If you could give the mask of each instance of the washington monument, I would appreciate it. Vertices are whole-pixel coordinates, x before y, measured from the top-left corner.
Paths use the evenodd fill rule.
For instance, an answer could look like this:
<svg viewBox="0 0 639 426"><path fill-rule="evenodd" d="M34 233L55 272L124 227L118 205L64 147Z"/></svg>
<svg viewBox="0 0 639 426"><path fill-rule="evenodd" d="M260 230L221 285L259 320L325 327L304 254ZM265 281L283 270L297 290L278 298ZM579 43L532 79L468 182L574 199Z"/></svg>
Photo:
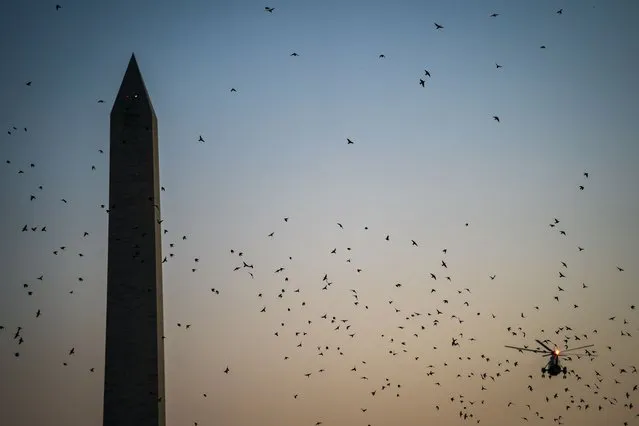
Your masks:
<svg viewBox="0 0 639 426"><path fill-rule="evenodd" d="M162 270L161 259L160 199L157 120L134 54L132 55L110 115L110 155L106 335L103 426L165 426Z"/></svg>

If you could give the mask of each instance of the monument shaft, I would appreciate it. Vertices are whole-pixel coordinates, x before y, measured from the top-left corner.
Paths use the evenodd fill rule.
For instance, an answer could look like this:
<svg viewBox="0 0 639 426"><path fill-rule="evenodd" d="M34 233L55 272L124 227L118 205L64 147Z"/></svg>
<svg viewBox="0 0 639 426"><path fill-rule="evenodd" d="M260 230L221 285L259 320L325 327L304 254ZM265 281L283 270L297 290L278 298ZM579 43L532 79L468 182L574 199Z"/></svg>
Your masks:
<svg viewBox="0 0 639 426"><path fill-rule="evenodd" d="M164 378L163 315L159 168L157 120L135 58L132 56L111 112L110 123L110 155L106 340L103 426L165 426Z"/></svg>

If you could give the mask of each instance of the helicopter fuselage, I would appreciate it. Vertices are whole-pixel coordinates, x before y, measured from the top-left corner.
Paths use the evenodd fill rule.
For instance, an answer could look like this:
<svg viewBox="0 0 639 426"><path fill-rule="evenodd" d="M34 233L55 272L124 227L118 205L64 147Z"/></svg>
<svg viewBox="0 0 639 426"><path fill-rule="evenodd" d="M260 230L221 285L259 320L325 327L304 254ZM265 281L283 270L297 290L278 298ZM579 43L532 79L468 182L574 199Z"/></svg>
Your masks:
<svg viewBox="0 0 639 426"><path fill-rule="evenodd" d="M542 374L547 374L550 376L556 376L562 373L566 375L567 371L566 367L561 367L559 362L559 358L554 352L550 357L548 364L542 368Z"/></svg>

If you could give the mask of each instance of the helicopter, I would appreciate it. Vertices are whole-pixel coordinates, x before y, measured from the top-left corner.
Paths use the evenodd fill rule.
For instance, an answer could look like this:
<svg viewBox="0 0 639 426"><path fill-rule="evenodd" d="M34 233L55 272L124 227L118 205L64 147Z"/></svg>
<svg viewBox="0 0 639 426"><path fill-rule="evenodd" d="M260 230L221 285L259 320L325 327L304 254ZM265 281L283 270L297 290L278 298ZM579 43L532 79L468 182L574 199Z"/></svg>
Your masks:
<svg viewBox="0 0 639 426"><path fill-rule="evenodd" d="M593 344L565 350L566 351L560 351L557 347L553 350L539 340L535 341L542 346L546 350L524 348L511 346L505 346L505 347L522 351L527 351L537 353L541 353L545 356L550 356L548 363L540 369L544 378L547 373L549 378L563 373L563 378L566 379L567 369L565 366L561 367L559 357L563 355L567 352L588 348L594 346ZM575 354L567 354L571 356ZM590 354L586 351L588 356Z"/></svg>

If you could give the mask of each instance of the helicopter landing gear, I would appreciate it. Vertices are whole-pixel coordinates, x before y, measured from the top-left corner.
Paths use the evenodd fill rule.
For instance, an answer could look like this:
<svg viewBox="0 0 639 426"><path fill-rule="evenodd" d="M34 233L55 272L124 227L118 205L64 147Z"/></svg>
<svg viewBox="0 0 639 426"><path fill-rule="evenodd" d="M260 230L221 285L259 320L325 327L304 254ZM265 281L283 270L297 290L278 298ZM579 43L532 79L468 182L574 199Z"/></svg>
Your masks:
<svg viewBox="0 0 639 426"><path fill-rule="evenodd" d="M541 369L542 375L543 375L546 371L545 367L542 367Z"/></svg>

